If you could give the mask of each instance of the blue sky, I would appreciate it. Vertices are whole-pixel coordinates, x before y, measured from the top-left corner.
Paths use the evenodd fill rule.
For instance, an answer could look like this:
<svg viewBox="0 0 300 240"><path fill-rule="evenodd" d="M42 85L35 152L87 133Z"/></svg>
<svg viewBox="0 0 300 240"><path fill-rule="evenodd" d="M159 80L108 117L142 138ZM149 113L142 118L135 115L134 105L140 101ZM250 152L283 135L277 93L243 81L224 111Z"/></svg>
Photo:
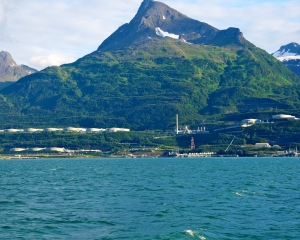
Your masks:
<svg viewBox="0 0 300 240"><path fill-rule="evenodd" d="M100 0L0 0L0 37L1 49L10 52L18 64L25 64L40 69L52 65L59 65L67 62L71 62L97 49L100 44L104 40L121 25L131 20L141 4L141 0L116 0L110 1ZM300 0L294 0L221 0L163 0L161 1L190 17L209 24L219 29L225 29L229 27L239 27L246 38L257 46L271 53L277 51L280 46L293 42L300 42Z"/></svg>

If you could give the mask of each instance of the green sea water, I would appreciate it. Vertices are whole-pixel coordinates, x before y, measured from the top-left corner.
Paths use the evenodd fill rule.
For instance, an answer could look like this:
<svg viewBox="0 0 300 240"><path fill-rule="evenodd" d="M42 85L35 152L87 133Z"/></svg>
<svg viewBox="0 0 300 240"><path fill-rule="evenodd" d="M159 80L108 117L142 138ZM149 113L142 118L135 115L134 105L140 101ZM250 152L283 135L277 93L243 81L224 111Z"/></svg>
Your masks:
<svg viewBox="0 0 300 240"><path fill-rule="evenodd" d="M156 159L75 159L0 161L0 239L197 239L206 240L215 239L300 239L300 158L223 158L177 159L158 158Z"/></svg>

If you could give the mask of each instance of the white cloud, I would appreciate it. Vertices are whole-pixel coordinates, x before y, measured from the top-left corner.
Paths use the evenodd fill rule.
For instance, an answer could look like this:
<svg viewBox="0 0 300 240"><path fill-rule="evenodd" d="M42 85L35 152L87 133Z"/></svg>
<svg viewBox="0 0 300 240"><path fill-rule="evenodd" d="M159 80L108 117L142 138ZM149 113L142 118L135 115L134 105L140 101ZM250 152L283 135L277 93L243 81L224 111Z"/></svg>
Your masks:
<svg viewBox="0 0 300 240"><path fill-rule="evenodd" d="M6 1L4 0L0 0L0 40L6 40L10 38L6 35L5 30L7 22L7 18L8 12L12 10L15 6L15 0Z"/></svg>
<svg viewBox="0 0 300 240"><path fill-rule="evenodd" d="M50 66L59 66L66 63L70 63L75 61L76 60L75 58L70 56L66 56L55 54L50 54L52 55L44 56L37 56L33 57L29 60L30 66L31 67L38 69L42 69L47 67Z"/></svg>
<svg viewBox="0 0 300 240"><path fill-rule="evenodd" d="M134 15L141 0L116 0L112 1L82 0L71 1L67 0L53 0L49 1L31 0L15 0L19 2L10 13L7 22L5 30L11 37L10 41L6 40L0 39L1 47L12 54L13 58L19 63L30 65L33 57L40 56L48 56L58 52L61 55L74 56L78 58L96 50L101 43L106 38L122 24L129 22Z"/></svg>

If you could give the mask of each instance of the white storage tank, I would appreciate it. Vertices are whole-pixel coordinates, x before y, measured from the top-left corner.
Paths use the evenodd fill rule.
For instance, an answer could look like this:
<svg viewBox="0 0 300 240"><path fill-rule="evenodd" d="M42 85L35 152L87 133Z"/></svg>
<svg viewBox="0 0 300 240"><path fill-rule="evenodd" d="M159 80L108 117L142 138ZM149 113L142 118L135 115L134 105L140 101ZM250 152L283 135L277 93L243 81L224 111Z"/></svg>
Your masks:
<svg viewBox="0 0 300 240"><path fill-rule="evenodd" d="M13 133L22 132L22 130L18 129L5 129L4 132L9 133Z"/></svg>
<svg viewBox="0 0 300 240"><path fill-rule="evenodd" d="M44 130L42 129L28 128L29 129L25 129L24 132L27 133L31 133L40 132Z"/></svg>
<svg viewBox="0 0 300 240"><path fill-rule="evenodd" d="M68 127L64 129L64 131L69 132L75 132L76 130L76 128L72 127Z"/></svg>
<svg viewBox="0 0 300 240"><path fill-rule="evenodd" d="M121 128L120 131L123 132L130 132L130 129L125 128Z"/></svg>
<svg viewBox="0 0 300 240"><path fill-rule="evenodd" d="M64 129L64 131L69 132L86 132L86 129L84 128L78 128L72 127L68 127Z"/></svg>
<svg viewBox="0 0 300 240"><path fill-rule="evenodd" d="M65 152L65 148L64 148L50 147L52 148L47 148L47 151L60 152Z"/></svg>
<svg viewBox="0 0 300 240"><path fill-rule="evenodd" d="M87 130L86 128L78 128L78 132L84 133L88 131Z"/></svg>
<svg viewBox="0 0 300 240"><path fill-rule="evenodd" d="M28 150L32 152L39 152L45 150L45 148L29 148Z"/></svg>
<svg viewBox="0 0 300 240"><path fill-rule="evenodd" d="M14 148L10 149L10 151L15 152L22 152L27 150L28 149L20 148Z"/></svg>
<svg viewBox="0 0 300 240"><path fill-rule="evenodd" d="M130 132L130 129L122 128L109 128L108 127L107 132L111 133L116 132Z"/></svg>
<svg viewBox="0 0 300 240"><path fill-rule="evenodd" d="M106 130L106 129L92 128L88 128L86 131L89 133L94 133L105 132Z"/></svg>
<svg viewBox="0 0 300 240"><path fill-rule="evenodd" d="M64 129L58 128L45 128L44 131L47 132L52 132L61 131Z"/></svg>

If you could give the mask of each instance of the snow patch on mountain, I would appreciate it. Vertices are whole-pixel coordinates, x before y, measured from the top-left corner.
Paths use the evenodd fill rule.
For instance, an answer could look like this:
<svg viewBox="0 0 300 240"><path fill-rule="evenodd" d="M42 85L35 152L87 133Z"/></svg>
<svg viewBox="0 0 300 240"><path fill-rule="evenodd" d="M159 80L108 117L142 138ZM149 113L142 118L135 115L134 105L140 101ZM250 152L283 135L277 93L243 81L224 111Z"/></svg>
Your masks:
<svg viewBox="0 0 300 240"><path fill-rule="evenodd" d="M293 56L279 57L277 59L282 62L284 61L295 60L300 60L300 55L296 55L298 56Z"/></svg>
<svg viewBox="0 0 300 240"><path fill-rule="evenodd" d="M182 39L184 43L186 43L190 45L193 45L193 43L188 42L184 39Z"/></svg>
<svg viewBox="0 0 300 240"><path fill-rule="evenodd" d="M297 56L298 54L291 52L289 51L291 50L285 51L280 51L280 50L272 54L275 58L284 57Z"/></svg>
<svg viewBox="0 0 300 240"><path fill-rule="evenodd" d="M281 51L279 50L276 52L272 54L272 55L280 61L282 61L295 60L300 59L300 55L296 53L292 52L290 52L290 48L289 50L286 51L286 50Z"/></svg>
<svg viewBox="0 0 300 240"><path fill-rule="evenodd" d="M295 60L299 60L300 58L300 45L297 43L293 42L286 45L282 46L281 47L279 50L272 54L272 56L273 56L278 59L278 60L283 62L284 61Z"/></svg>
<svg viewBox="0 0 300 240"><path fill-rule="evenodd" d="M156 28L155 29L156 33L158 36L165 37L169 37L175 39L179 39L179 35L178 35L171 33L165 32L161 29L158 27Z"/></svg>
<svg viewBox="0 0 300 240"><path fill-rule="evenodd" d="M163 20L167 19L165 18L167 17L163 16Z"/></svg>

